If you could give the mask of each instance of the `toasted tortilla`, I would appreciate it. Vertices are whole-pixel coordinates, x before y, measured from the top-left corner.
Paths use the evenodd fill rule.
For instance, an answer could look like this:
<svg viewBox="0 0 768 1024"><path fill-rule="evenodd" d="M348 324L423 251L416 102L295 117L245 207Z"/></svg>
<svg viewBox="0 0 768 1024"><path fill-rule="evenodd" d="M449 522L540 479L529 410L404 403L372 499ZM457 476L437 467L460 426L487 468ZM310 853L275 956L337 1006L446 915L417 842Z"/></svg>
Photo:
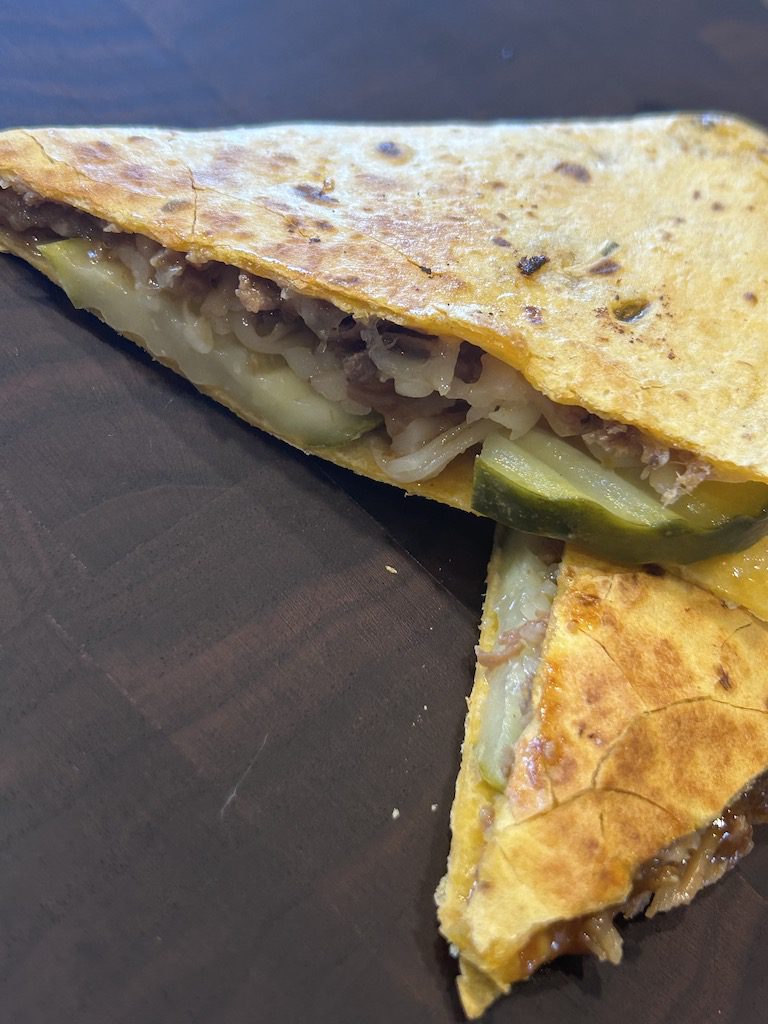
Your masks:
<svg viewBox="0 0 768 1024"><path fill-rule="evenodd" d="M358 316L386 317L416 330L468 340L522 371L533 385L556 402L581 405L605 418L631 424L665 443L692 451L738 479L768 480L768 388L761 369L768 361L768 272L764 242L768 228L768 136L756 127L726 116L673 115L629 120L533 124L384 126L300 125L201 132L95 128L12 131L0 134L0 177L176 249L232 264L330 301ZM609 315L616 302L648 302L644 316L625 324ZM516 266L522 258L545 254L550 261L528 277ZM619 247L602 261L596 256L607 239Z"/></svg>
<svg viewBox="0 0 768 1024"><path fill-rule="evenodd" d="M488 687L486 670L479 664L471 697L451 822L453 836L447 874L438 891L440 929L457 950L460 964L459 992L467 1014L474 1017L521 976L520 953L532 938L551 926L622 906L641 867L664 848L710 823L768 767L768 680L763 669L768 653L768 626L741 609L728 608L711 594L672 576L618 569L568 549L565 556L533 691L533 718L515 746L513 766L505 795L496 791L481 777L475 754ZM500 589L498 548L489 568L489 586L481 633L481 648L492 648L498 628L493 607Z"/></svg>
<svg viewBox="0 0 768 1024"><path fill-rule="evenodd" d="M558 403L581 405L608 420L631 424L667 445L677 446L705 458L727 479L768 481L768 386L761 368L768 363L768 271L764 242L768 227L768 136L758 128L725 115L672 115L628 120L478 125L298 125L191 132L138 128L70 128L0 132L0 182L66 204L195 258L221 261L329 301L359 317L382 317L419 331L470 341L521 371L533 386ZM407 485L406 489L469 510L472 458L462 458L433 480ZM386 481L364 438L343 447L309 450L367 476ZM727 569L712 573L714 590L768 616L768 587L747 588ZM520 261L547 256L547 261L526 274ZM767 542L759 544L760 565L765 565ZM618 246L601 258L607 240ZM243 409L233 411L263 427Z"/></svg>

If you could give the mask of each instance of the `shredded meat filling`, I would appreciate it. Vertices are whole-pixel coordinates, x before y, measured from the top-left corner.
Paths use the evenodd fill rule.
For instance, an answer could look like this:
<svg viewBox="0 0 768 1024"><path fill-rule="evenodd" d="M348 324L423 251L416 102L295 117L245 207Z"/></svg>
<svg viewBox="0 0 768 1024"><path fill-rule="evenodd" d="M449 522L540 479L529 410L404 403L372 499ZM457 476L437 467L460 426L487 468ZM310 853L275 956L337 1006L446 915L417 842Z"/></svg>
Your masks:
<svg viewBox="0 0 768 1024"><path fill-rule="evenodd" d="M127 265L140 285L170 290L211 322L215 332L234 330L240 343L255 352L283 355L289 366L329 400L338 401L348 412L363 415L373 410L383 415L392 450L381 462L393 478L408 481L432 476L451 458L480 442L492 430L504 429L512 439L522 436L542 417L559 436L580 437L596 457L608 465L632 464L642 468L667 505L692 490L712 472L709 466L685 452L658 445L632 427L605 421L579 407L559 406L534 390L518 372L470 343L425 335L385 320L360 321L330 303L278 286L275 282L213 262L199 264L194 257L167 249L142 236L122 233L118 227L0 180L0 222L31 244L78 237L94 241L96 250ZM315 341L296 350L295 325L307 327ZM676 467L673 477L655 478L670 463ZM412 457L424 451L422 463ZM438 447L442 458L433 457Z"/></svg>
<svg viewBox="0 0 768 1024"><path fill-rule="evenodd" d="M632 426L611 421L602 421L585 413L587 417L585 424L587 428L582 433L583 441L592 454L606 466L614 467L642 465L641 477L648 480L653 488L660 494L662 503L666 506L671 505L684 495L692 493L698 485L712 475L712 467L679 448L670 448L659 444Z"/></svg>
<svg viewBox="0 0 768 1024"><path fill-rule="evenodd" d="M245 309L250 312L255 313L278 310L280 306L280 292L276 285L264 279L257 278L245 272L240 272L238 279L238 286L235 293Z"/></svg>
<svg viewBox="0 0 768 1024"><path fill-rule="evenodd" d="M0 187L0 223L4 223L14 231L20 233L33 232L42 239L52 240L53 238L72 237L94 238L102 233L107 225L93 217L62 204L46 201L34 192L28 191L21 193L10 187Z"/></svg>
<svg viewBox="0 0 768 1024"><path fill-rule="evenodd" d="M707 826L694 834L679 840L641 867L635 878L631 893L625 903L615 909L555 924L535 934L518 954L518 973L510 981L521 980L530 976L542 965L562 955L592 953L602 960L618 963L621 958L621 939L613 919L619 914L628 919L644 912L648 917L689 903L700 890L718 880L753 848L753 825L768 823L768 774L758 780Z"/></svg>
<svg viewBox="0 0 768 1024"><path fill-rule="evenodd" d="M526 621L520 627L507 630L499 635L494 646L491 650L484 650L478 644L475 648L478 663L487 668L494 668L500 666L519 654L526 644L535 647L541 644L546 633L549 615L542 612L534 618Z"/></svg>

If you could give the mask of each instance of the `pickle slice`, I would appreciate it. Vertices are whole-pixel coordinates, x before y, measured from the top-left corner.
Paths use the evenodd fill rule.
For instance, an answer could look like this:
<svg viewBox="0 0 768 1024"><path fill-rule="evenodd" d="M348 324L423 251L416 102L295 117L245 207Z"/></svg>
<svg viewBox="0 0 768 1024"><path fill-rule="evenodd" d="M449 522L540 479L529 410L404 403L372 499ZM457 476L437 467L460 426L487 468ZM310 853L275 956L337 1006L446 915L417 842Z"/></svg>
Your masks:
<svg viewBox="0 0 768 1024"><path fill-rule="evenodd" d="M538 667L544 635L543 631L537 640L520 638L521 648L498 664L484 668L487 690L482 706L482 715L476 743L477 765L484 780L496 790L503 791L506 785L515 745L532 717L531 693L535 674ZM550 563L539 557L541 548L552 543L498 528L489 572L483 631L493 622L491 635L494 645L532 620L549 618L555 589Z"/></svg>
<svg viewBox="0 0 768 1024"><path fill-rule="evenodd" d="M536 427L514 442L498 434L490 435L476 460L472 503L474 510L515 529L577 542L581 547L612 560L631 564L652 562L687 563L748 547L768 532L768 484L705 482L692 495L678 501L673 508L664 506L639 476L607 468L569 442Z"/></svg>
<svg viewBox="0 0 768 1024"><path fill-rule="evenodd" d="M118 261L98 254L94 244L80 238L39 245L38 252L75 307L88 309L114 329L141 344L156 358L176 366L191 382L202 389L218 391L269 430L297 444L315 447L338 446L351 442L377 426L382 419L377 415L353 415L315 391L310 384L296 375L281 357L251 353L232 335L214 335L208 322L172 292L150 287L137 288L131 273Z"/></svg>

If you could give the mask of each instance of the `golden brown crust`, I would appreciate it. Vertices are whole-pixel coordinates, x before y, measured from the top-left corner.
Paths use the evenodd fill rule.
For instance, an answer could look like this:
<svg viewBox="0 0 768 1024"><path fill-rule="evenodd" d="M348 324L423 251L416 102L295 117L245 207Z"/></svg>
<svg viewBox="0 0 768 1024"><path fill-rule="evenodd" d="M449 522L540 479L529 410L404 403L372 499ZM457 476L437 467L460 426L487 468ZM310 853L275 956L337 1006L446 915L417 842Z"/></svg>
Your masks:
<svg viewBox="0 0 768 1024"><path fill-rule="evenodd" d="M170 246L263 273L360 314L384 315L419 329L469 339L523 370L537 387L559 401L577 403L700 453L738 476L768 479L768 386L755 368L766 364L768 337L766 271L761 261L768 224L767 138L760 130L734 119L675 115L623 121L513 125L372 126L297 125L208 132L91 128L17 130L0 133L0 177ZM768 619L768 539L749 552L682 569L686 576ZM435 480L405 488L467 510L471 504L471 459L459 460ZM340 449L317 449L316 454L375 479L386 480L364 440ZM617 297L651 299L647 315L624 325L609 313ZM621 243L596 274L586 265L603 241ZM517 267L521 257L548 254L549 262L527 277Z"/></svg>
<svg viewBox="0 0 768 1024"><path fill-rule="evenodd" d="M534 718L516 745L515 760L506 795L492 798L493 824L477 837L478 802L490 800L474 763L473 746L485 694L482 678L473 693L452 822L455 848L462 852L460 874L451 864L440 895L441 930L460 949L467 1012L475 1016L495 993L521 977L518 954L530 937L555 922L574 919L623 903L640 866L664 847L712 821L768 764L768 683L763 668L768 658L768 627L741 609L728 609L714 596L672 576L617 569L571 550L566 555L534 689Z"/></svg>
<svg viewBox="0 0 768 1024"><path fill-rule="evenodd" d="M418 329L469 339L523 371L535 386L559 402L580 404L608 418L635 424L656 437L701 454L737 477L768 480L768 390L759 369L768 357L762 252L768 223L768 142L761 130L727 117L675 115L625 121L513 125L371 126L301 125L193 133L140 129L53 129L0 134L0 175L166 244L272 276L359 314L387 316ZM610 314L617 301L648 300L646 316L625 324ZM534 274L522 275L517 262L531 255L547 255L550 261ZM620 243L609 259L595 258L606 239Z"/></svg>
<svg viewBox="0 0 768 1024"><path fill-rule="evenodd" d="M117 225L124 230L149 235L171 248L186 250L194 234L194 194L191 177L179 141L184 138L180 133L159 130L69 128L29 131L17 129L0 134L0 176L15 185L25 187L48 199L71 205Z"/></svg>

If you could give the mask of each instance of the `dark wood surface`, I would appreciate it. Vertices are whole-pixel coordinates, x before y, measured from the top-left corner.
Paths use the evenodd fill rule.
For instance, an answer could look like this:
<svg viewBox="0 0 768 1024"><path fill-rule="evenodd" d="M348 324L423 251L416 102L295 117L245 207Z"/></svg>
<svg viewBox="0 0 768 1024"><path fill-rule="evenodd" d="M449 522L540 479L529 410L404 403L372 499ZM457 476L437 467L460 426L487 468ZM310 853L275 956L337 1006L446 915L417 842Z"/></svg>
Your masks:
<svg viewBox="0 0 768 1024"><path fill-rule="evenodd" d="M448 848L448 819L490 539L489 525L400 495L296 454L245 426L66 303L46 281L16 261L2 258L0 285L0 1021L16 1024L327 1024L429 1024L460 1019L450 959L436 933L432 897ZM519 0L258 3L253 0L60 0L56 3L0 2L0 124L149 122L197 126L295 119L500 118L622 113L679 107L731 109L768 124L768 10L756 0L625 3L620 0ZM626 928L626 959L620 970L571 960L544 972L490 1012L489 1020L544 1023L763 1022L768 1014L768 835L741 868L684 912Z"/></svg>

